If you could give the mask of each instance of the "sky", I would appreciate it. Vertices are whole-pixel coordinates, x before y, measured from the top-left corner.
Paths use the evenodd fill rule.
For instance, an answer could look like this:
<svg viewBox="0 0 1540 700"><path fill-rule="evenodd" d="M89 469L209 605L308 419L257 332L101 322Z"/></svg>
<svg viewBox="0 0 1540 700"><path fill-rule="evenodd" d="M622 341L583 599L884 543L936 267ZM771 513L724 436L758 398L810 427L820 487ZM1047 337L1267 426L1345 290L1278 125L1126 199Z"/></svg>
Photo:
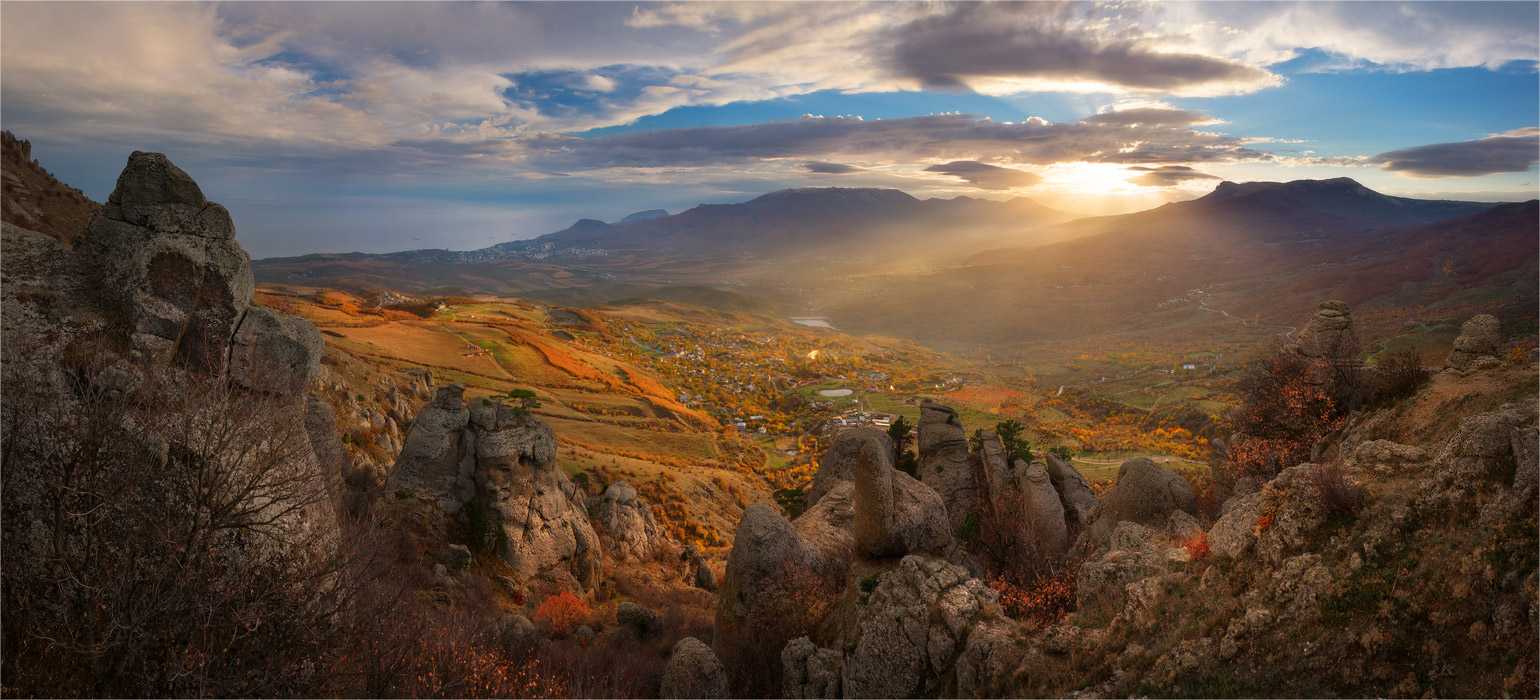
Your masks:
<svg viewBox="0 0 1540 700"><path fill-rule="evenodd" d="M1122 213L1201 196L1220 182L1348 177L1389 195L1495 201L1534 199L1540 143L1540 2L793 3L35 2L0 2L0 126L33 143L33 155L61 179L103 202L132 150L164 152L232 212L242 245L255 257L422 248L472 249L560 230L581 217L614 221L634 211L740 201L787 187L887 187L922 197L1023 197L1082 214Z"/></svg>

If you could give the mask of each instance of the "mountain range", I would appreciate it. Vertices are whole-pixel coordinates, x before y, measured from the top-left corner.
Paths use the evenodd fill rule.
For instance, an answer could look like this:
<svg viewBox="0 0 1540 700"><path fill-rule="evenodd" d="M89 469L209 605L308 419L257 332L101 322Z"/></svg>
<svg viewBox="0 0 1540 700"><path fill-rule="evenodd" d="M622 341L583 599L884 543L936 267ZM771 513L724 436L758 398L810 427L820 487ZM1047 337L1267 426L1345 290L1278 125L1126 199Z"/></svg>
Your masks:
<svg viewBox="0 0 1540 700"><path fill-rule="evenodd" d="M886 333L929 342L1013 342L1167 323L1172 300L1206 301L1244 317L1296 319L1325 294L1356 304L1435 303L1450 296L1511 298L1534 291L1535 206L1395 197L1374 191L1349 178L1285 182L1222 183L1204 197L1125 215L1079 218L1024 198L1002 201L967 198L921 200L896 190L819 188L781 190L738 204L702 205L672 216L660 210L639 213L614 224L586 218L561 231L474 251L421 250L379 255L318 255L256 261L258 280L367 290L385 288L408 292L517 294L577 305L648 296L741 310L801 310L827 314L843 329Z"/></svg>

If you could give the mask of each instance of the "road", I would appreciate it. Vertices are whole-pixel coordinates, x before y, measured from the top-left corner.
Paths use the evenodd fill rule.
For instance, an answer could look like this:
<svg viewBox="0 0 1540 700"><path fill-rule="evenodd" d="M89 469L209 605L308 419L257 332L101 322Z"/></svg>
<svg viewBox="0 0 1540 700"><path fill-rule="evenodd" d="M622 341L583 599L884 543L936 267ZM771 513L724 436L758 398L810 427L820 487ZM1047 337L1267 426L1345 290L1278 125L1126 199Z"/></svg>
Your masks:
<svg viewBox="0 0 1540 700"><path fill-rule="evenodd" d="M1200 299L1199 303L1201 308L1206 311L1220 313L1227 318L1240 321L1244 326L1260 325L1260 324L1247 319L1235 316L1223 309L1216 309L1208 306L1208 299ZM1269 328L1284 328L1288 329L1282 335L1289 340L1293 340L1293 333L1298 329L1294 326L1265 326Z"/></svg>

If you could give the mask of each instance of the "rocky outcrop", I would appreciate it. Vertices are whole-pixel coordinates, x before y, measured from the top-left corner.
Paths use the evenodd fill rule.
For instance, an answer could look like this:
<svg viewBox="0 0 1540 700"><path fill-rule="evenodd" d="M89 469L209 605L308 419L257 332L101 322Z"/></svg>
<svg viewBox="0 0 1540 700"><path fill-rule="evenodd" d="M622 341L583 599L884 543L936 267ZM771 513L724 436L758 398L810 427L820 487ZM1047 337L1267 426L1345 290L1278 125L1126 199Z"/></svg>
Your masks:
<svg viewBox="0 0 1540 700"><path fill-rule="evenodd" d="M91 217L77 245L86 268L100 272L100 300L128 327L134 349L158 361L180 358L201 369L222 373L228 364L228 346L255 292L248 255L235 240L234 224L225 208L207 200L195 182L160 153L133 152L106 205Z"/></svg>
<svg viewBox="0 0 1540 700"><path fill-rule="evenodd" d="M616 559L623 561L643 561L654 557L661 552L666 545L667 537L657 524L650 507L638 497L634 488L622 481L608 486L601 495L589 499L589 506L594 520L600 524L608 538L609 550Z"/></svg>
<svg viewBox="0 0 1540 700"><path fill-rule="evenodd" d="M297 317L282 315L266 307L251 307L245 313L231 343L229 372L232 379L248 389L273 393L292 393L310 384L318 375L324 340L319 330L309 322Z"/></svg>
<svg viewBox="0 0 1540 700"><path fill-rule="evenodd" d="M1082 531L1089 526L1091 513L1095 510L1097 499L1088 482L1069 462L1052 453L1047 453L1044 457L1045 468L1064 505L1066 520L1075 523L1078 530Z"/></svg>
<svg viewBox="0 0 1540 700"><path fill-rule="evenodd" d="M797 529L775 509L762 503L746 507L735 534L719 594L712 645L718 657L726 662L735 680L734 687L755 685L760 682L762 655L778 655L785 643L795 637L807 634L815 613L838 597L849 564L849 550L826 552L800 535ZM755 687L756 692L771 693L781 684L777 680L771 687ZM826 505L827 495L816 508Z"/></svg>
<svg viewBox="0 0 1540 700"><path fill-rule="evenodd" d="M1264 496L1259 492L1252 493L1233 499L1233 503L1227 505L1228 511L1209 529L1208 540L1211 554L1238 559L1248 553L1255 541Z"/></svg>
<svg viewBox="0 0 1540 700"><path fill-rule="evenodd" d="M1500 324L1496 317L1486 314L1480 314L1465 322L1446 361L1446 368L1462 371L1500 366L1499 352L1503 341Z"/></svg>
<svg viewBox="0 0 1540 700"><path fill-rule="evenodd" d="M820 457L818 470L804 495L805 507L812 508L827 493L840 484L853 482L857 458L860 447L870 441L878 442L891 455L895 449L892 438L877 428L863 427L847 430L839 433L824 455Z"/></svg>
<svg viewBox="0 0 1540 700"><path fill-rule="evenodd" d="M965 648L971 631L984 620L1002 617L996 593L961 567L929 555L909 555L890 570L874 572L878 582L867 596L858 590L851 592L861 595L850 638L843 640L847 651L842 667L842 690L845 697L932 697L951 680L958 656ZM853 587L864 585L859 581L852 581Z"/></svg>
<svg viewBox="0 0 1540 700"><path fill-rule="evenodd" d="M335 415L330 405L318 394L309 393L306 401L305 430L318 465L324 475L332 498L340 498L343 491L343 478L353 469L337 429Z"/></svg>
<svg viewBox="0 0 1540 700"><path fill-rule="evenodd" d="M915 551L941 552L951 543L947 512L940 496L926 485L893 467L889 450L878 440L863 440L858 452L855 479L854 529L856 548L863 557L900 557Z"/></svg>
<svg viewBox="0 0 1540 700"><path fill-rule="evenodd" d="M457 513L475 494L474 474L475 462L474 434L469 430L470 413L463 401L464 385L453 384L439 388L433 401L423 407L407 432L401 451L394 466L387 475L386 488L390 490L412 490L436 503L449 514Z"/></svg>
<svg viewBox="0 0 1540 700"><path fill-rule="evenodd" d="M1298 354L1311 358L1316 358L1339 355L1345 353L1357 354L1357 343L1353 328L1350 309L1346 302L1331 300L1320 303L1315 314L1303 330L1298 333L1297 340L1292 347Z"/></svg>
<svg viewBox="0 0 1540 700"><path fill-rule="evenodd" d="M440 388L434 400L423 407L408 433L401 454L387 478L386 489L410 491L454 515L474 502L476 511L467 518L486 523L487 547L497 552L525 580L537 578L587 589L596 585L601 561L597 538L588 520L586 498L556 466L556 437L549 425L521 410L486 400L467 408L462 401L464 386L454 384Z"/></svg>
<svg viewBox="0 0 1540 700"><path fill-rule="evenodd" d="M1368 441L1356 446L1346 461L1348 465L1365 470L1370 470L1383 475L1387 475L1406 470L1426 460L1426 454L1422 449L1381 439Z"/></svg>
<svg viewBox="0 0 1540 700"><path fill-rule="evenodd" d="M616 619L618 625L629 630L639 639L646 639L662 630L662 619L656 611L638 605L630 601L623 601L617 606Z"/></svg>
<svg viewBox="0 0 1540 700"><path fill-rule="evenodd" d="M800 637L786 644L780 656L783 669L783 698L810 699L843 698L841 687L843 658L838 650L817 647L808 637Z"/></svg>
<svg viewBox="0 0 1540 700"><path fill-rule="evenodd" d="M967 439L964 430L955 410L933 401L922 403L918 431L918 475L921 481L942 497L951 531L961 527L970 511L976 508L977 492Z"/></svg>
<svg viewBox="0 0 1540 700"><path fill-rule="evenodd" d="M1049 553L1062 552L1068 545L1068 533L1064 509L1050 477L1041 461L1035 460L1029 464L1018 460L1012 474L1015 486L1020 494L1020 501L1024 509L1018 521L1021 528L1017 542L1031 547L1040 552Z"/></svg>
<svg viewBox="0 0 1540 700"><path fill-rule="evenodd" d="M727 676L722 665L710 647L693 637L685 637L674 646L662 678L661 698L682 698L715 699L729 697Z"/></svg>
<svg viewBox="0 0 1540 700"><path fill-rule="evenodd" d="M1165 528L1172 510L1180 510L1196 515L1196 499L1191 485L1179 475L1157 465L1149 459L1141 457L1125 461L1121 466L1115 483L1102 497L1091 516L1091 523L1087 531L1090 541L1100 548L1106 548L1113 531L1120 522L1129 521L1153 528Z"/></svg>

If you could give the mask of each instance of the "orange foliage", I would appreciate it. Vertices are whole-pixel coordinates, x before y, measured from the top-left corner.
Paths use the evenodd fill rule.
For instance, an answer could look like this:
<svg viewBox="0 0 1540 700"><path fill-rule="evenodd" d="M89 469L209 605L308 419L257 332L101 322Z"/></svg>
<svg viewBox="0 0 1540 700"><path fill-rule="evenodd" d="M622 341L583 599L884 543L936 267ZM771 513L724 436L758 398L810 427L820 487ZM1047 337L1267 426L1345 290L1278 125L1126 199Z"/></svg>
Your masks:
<svg viewBox="0 0 1540 700"><path fill-rule="evenodd" d="M536 610L534 622L551 633L557 635L569 634L590 611L588 604L565 590L547 598Z"/></svg>
<svg viewBox="0 0 1540 700"><path fill-rule="evenodd" d="M1030 583L1020 584L1013 582L1008 575L989 576L985 584L999 593L1001 605L1007 615L1015 619L1035 622L1046 625L1057 623L1076 606L1078 566L1056 566Z"/></svg>
<svg viewBox="0 0 1540 700"><path fill-rule="evenodd" d="M1189 556L1192 561L1200 561L1207 557L1209 550L1209 542L1207 533L1201 532L1197 535L1183 544Z"/></svg>
<svg viewBox="0 0 1540 700"><path fill-rule="evenodd" d="M1274 520L1274 516L1272 512L1268 512L1259 517L1256 527L1256 535L1260 536L1261 534L1266 532L1270 527Z"/></svg>

